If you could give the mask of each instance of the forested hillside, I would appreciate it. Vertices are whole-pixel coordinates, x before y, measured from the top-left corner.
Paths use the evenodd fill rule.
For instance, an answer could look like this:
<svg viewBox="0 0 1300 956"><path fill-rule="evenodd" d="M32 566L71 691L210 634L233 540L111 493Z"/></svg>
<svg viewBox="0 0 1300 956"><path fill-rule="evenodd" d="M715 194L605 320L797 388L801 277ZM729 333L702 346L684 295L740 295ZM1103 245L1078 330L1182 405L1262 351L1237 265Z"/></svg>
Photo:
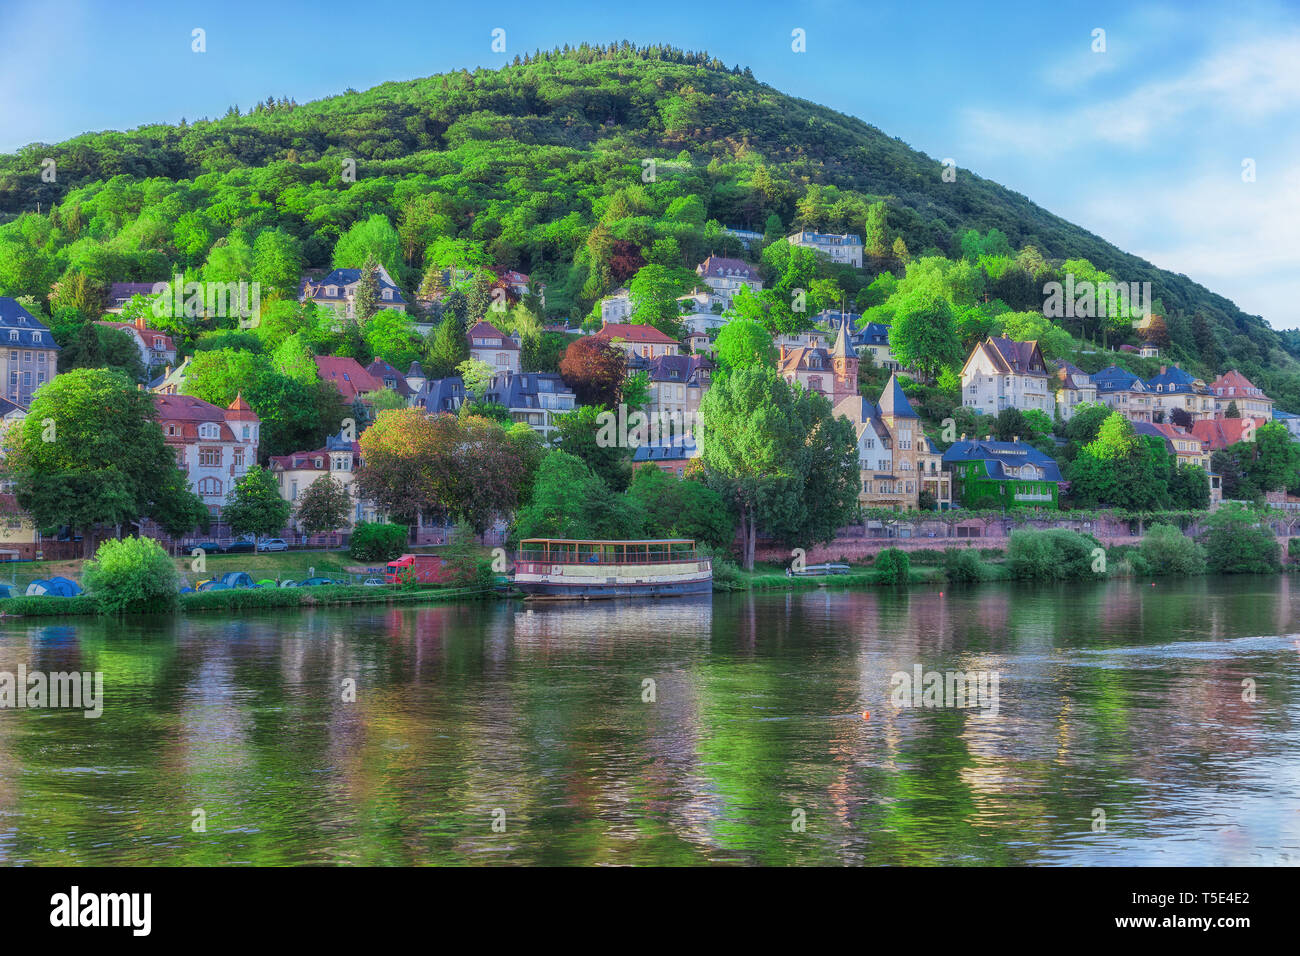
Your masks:
<svg viewBox="0 0 1300 956"><path fill-rule="evenodd" d="M846 276L839 285L851 303L878 272L926 254L960 258L969 229L993 236L1016 257L988 274L1027 300L1007 304L1021 310L1063 260L1085 260L1119 282L1150 281L1172 338L1171 354L1210 374L1235 366L1292 407L1300 406L1300 382L1282 335L1186 277L1164 272L966 169L946 183L939 163L862 121L788 96L703 54L623 45L537 53L502 69L454 73L376 87L303 105L277 97L222 118L84 135L58 145L36 144L0 159L0 294L49 299L51 317L81 291L117 281L155 281L180 270L207 279L256 278L286 296L296 287L296 269L355 264L339 241L377 215L391 221L396 238L368 242L404 289L415 294L431 266L462 265L517 269L547 283L547 315L580 319L596 300L648 262L689 269L711 251L738 251L719 226L752 228L774 238L798 228L864 233L873 256L860 281ZM871 205L883 199L886 221L870 221ZM41 179L44 159L56 161L54 182Z"/></svg>

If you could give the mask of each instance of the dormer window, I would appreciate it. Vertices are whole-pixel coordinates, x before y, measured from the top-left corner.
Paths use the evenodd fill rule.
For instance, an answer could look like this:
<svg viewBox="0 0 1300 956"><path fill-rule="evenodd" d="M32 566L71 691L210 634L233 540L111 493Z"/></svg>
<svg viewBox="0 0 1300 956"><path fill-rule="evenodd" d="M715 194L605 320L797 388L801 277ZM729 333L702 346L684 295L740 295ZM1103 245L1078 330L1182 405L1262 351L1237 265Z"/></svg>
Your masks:
<svg viewBox="0 0 1300 956"><path fill-rule="evenodd" d="M316 457L314 460L314 467L318 469L323 468L323 459L320 457Z"/></svg>
<svg viewBox="0 0 1300 956"><path fill-rule="evenodd" d="M41 332L33 332L33 344L40 344L42 341Z"/></svg>
<svg viewBox="0 0 1300 956"><path fill-rule="evenodd" d="M326 288L327 295L331 297L337 296L338 291L336 286L331 285Z"/></svg>
<svg viewBox="0 0 1300 956"><path fill-rule="evenodd" d="M19 332L16 330L10 330L10 341L15 342L19 340Z"/></svg>

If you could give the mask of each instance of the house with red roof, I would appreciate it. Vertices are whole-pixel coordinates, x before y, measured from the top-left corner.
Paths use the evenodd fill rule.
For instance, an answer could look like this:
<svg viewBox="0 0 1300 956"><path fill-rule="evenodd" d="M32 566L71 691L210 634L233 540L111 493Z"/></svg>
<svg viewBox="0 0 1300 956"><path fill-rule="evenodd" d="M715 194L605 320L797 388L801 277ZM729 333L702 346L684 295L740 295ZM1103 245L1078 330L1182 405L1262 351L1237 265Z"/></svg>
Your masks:
<svg viewBox="0 0 1300 956"><path fill-rule="evenodd" d="M178 467L186 473L190 490L198 495L215 518L219 518L221 510L233 485L256 462L260 437L260 419L240 395L225 409L191 396L176 394L153 394L153 400L166 445L175 453Z"/></svg>
<svg viewBox="0 0 1300 956"><path fill-rule="evenodd" d="M361 464L361 447L358 441L345 439L341 434L328 437L324 448L270 457L268 467L276 478L280 495L294 506L295 516L299 498L319 477L328 476L338 482L351 496L352 502L347 525L349 529L359 521L382 520L382 515L374 504L358 498L355 475ZM301 527L294 518L294 524L301 532Z"/></svg>
<svg viewBox="0 0 1300 956"><path fill-rule="evenodd" d="M1224 418L1230 405L1235 403L1241 418L1255 417L1269 419L1273 417L1273 400L1241 373L1235 369L1221 375L1212 382L1209 387L1215 401L1214 418Z"/></svg>
<svg viewBox="0 0 1300 956"><path fill-rule="evenodd" d="M108 321L97 321L97 325L116 329L129 335L139 351L142 362L146 369L154 367L175 365L177 355L177 349L174 341L168 333L147 327L144 316L140 316L132 323Z"/></svg>
<svg viewBox="0 0 1300 956"><path fill-rule="evenodd" d="M736 293L742 288L747 288L754 292L762 291L763 283L755 267L739 259L716 256L711 255L694 270L702 281L722 304L724 308L729 308Z"/></svg>
<svg viewBox="0 0 1300 956"><path fill-rule="evenodd" d="M1212 453L1247 439L1247 434L1253 438L1254 432L1269 420L1262 418L1224 418L1218 419L1194 421L1190 432L1205 443L1207 452Z"/></svg>
<svg viewBox="0 0 1300 956"><path fill-rule="evenodd" d="M354 359L350 357L328 356L315 356L314 360L321 379L332 383L346 402L351 403L366 393L376 391L384 387L383 382L376 378Z"/></svg>
<svg viewBox="0 0 1300 956"><path fill-rule="evenodd" d="M629 357L638 356L649 359L665 355L677 355L680 351L680 342L651 325L612 323L605 323L595 337L603 340L623 350Z"/></svg>
<svg viewBox="0 0 1300 956"><path fill-rule="evenodd" d="M1043 355L1036 341L1021 342L1001 337L990 337L975 346L962 369L962 404L980 413L996 415L1006 408L1042 411L1050 417L1054 416L1055 402L1048 372Z"/></svg>
<svg viewBox="0 0 1300 956"><path fill-rule="evenodd" d="M513 338L486 321L480 321L466 333L472 359L486 363L498 374L520 372L521 345Z"/></svg>

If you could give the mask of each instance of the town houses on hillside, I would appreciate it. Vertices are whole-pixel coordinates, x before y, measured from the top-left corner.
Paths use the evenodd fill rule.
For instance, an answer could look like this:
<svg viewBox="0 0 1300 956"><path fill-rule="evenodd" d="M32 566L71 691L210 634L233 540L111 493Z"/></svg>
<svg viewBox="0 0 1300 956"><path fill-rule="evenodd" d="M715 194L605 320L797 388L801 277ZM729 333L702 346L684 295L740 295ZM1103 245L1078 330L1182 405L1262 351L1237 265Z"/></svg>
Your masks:
<svg viewBox="0 0 1300 956"><path fill-rule="evenodd" d="M218 519L232 485L257 461L260 438L260 420L240 394L225 410L192 396L155 394L153 400L166 445L175 453L178 466L186 473L188 486L205 504L214 519Z"/></svg>
<svg viewBox="0 0 1300 956"><path fill-rule="evenodd" d="M270 457L268 466L276 480L280 495L294 506L295 514L300 496L317 480L323 476L329 476L340 484L353 501L348 517L348 528L354 526L357 522L382 520L383 516L373 503L359 498L355 482L355 475L361 463L361 447L359 442L347 439L341 434L327 437L324 448ZM303 529L294 517L294 528L301 533Z"/></svg>
<svg viewBox="0 0 1300 956"><path fill-rule="evenodd" d="M952 506L951 478L943 469L940 452L922 429L920 420L903 391L897 375L893 373L875 404L857 394L843 394L834 404L835 415L846 417L856 430L859 467L859 504L864 508L910 511L922 508L924 493L932 500L925 505L944 511ZM848 360L855 378L857 359Z"/></svg>
<svg viewBox="0 0 1300 956"><path fill-rule="evenodd" d="M1181 410L1194 421L1213 418L1215 411L1215 398L1204 382L1177 366L1160 366L1159 373L1143 382L1152 399L1152 422L1171 422L1174 410Z"/></svg>
<svg viewBox="0 0 1300 956"><path fill-rule="evenodd" d="M679 354L681 343L650 325L607 323L594 336L619 348L630 358L636 356L648 359L664 355L674 355Z"/></svg>
<svg viewBox="0 0 1300 956"><path fill-rule="evenodd" d="M555 417L571 412L576 406L576 396L558 374L533 372L521 373L507 371L492 378L484 394L484 402L505 408L513 421L526 424L545 439L549 439L555 428Z"/></svg>
<svg viewBox="0 0 1300 956"><path fill-rule="evenodd" d="M1239 416L1243 418L1260 418L1269 419L1273 417L1274 401L1237 370L1232 370L1221 375L1210 384L1209 389L1214 397L1214 417L1219 418L1225 417L1229 407L1235 404Z"/></svg>
<svg viewBox="0 0 1300 956"><path fill-rule="evenodd" d="M521 344L513 337L503 332L488 322L480 320L468 331L467 336L471 359L485 363L497 373L520 372Z"/></svg>
<svg viewBox="0 0 1300 956"><path fill-rule="evenodd" d="M1119 412L1131 422L1151 422L1153 413L1153 397L1140 378L1120 367L1112 365L1092 375L1091 379L1096 388L1098 401L1115 411Z"/></svg>
<svg viewBox="0 0 1300 956"><path fill-rule="evenodd" d="M303 278L300 283L299 300L333 308L343 317L356 318L355 304L356 288L361 279L363 270L355 268L338 268L319 279ZM378 278L378 289L377 304L382 309L406 310L406 302L400 290L384 267L380 264L377 268Z"/></svg>
<svg viewBox="0 0 1300 956"><path fill-rule="evenodd" d="M1098 391L1090 376L1080 368L1068 362L1059 363L1053 375L1053 383L1056 389L1055 396L1055 406L1062 419L1067 422L1073 418L1078 406L1089 403L1096 403L1098 399Z"/></svg>
<svg viewBox="0 0 1300 956"><path fill-rule="evenodd" d="M798 383L807 390L823 395L835 405L844 398L857 396L859 359L855 350L850 346L847 325L840 324L833 347L830 351L818 345L791 347L784 344L780 345L777 369L790 384Z"/></svg>
<svg viewBox="0 0 1300 956"><path fill-rule="evenodd" d="M177 357L177 349L174 341L169 333L149 328L143 316L137 316L133 323L102 321L95 323L101 326L117 329L127 334L132 340L140 355L141 361L145 368L169 367L175 364Z"/></svg>
<svg viewBox="0 0 1300 956"><path fill-rule="evenodd" d="M1036 341L1022 342L1000 337L990 337L973 348L961 371L963 405L984 414L997 415L1004 409L1013 408L1023 411L1037 410L1053 417L1055 402L1044 357Z"/></svg>
<svg viewBox="0 0 1300 956"><path fill-rule="evenodd" d="M832 263L849 265L859 268L863 267L863 257L864 247L861 238L854 234L823 234L805 230L789 235L786 240L792 245L812 249L828 257Z"/></svg>
<svg viewBox="0 0 1300 956"><path fill-rule="evenodd" d="M24 408L30 406L32 398L41 387L57 375L57 362L60 349L49 330L13 298L0 296L0 342L3 346L3 366L0 371L6 386L3 396L11 402Z"/></svg>
<svg viewBox="0 0 1300 956"><path fill-rule="evenodd" d="M990 437L970 440L963 434L960 440L952 444L942 455L943 466L952 474L955 496L963 508L974 509L1057 508L1063 479L1056 461L1030 444L1016 440L1009 442L994 440Z"/></svg>
<svg viewBox="0 0 1300 956"><path fill-rule="evenodd" d="M742 287L754 292L762 291L763 283L755 267L742 260L711 255L696 267L696 273L721 303L724 309L730 308L735 295Z"/></svg>

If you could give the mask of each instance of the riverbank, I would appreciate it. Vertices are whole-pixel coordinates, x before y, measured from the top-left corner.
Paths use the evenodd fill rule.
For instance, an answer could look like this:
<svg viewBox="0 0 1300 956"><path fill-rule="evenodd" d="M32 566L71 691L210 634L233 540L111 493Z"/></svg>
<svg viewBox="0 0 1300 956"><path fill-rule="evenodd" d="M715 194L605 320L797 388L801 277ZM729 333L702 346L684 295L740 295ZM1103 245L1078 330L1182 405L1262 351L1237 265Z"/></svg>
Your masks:
<svg viewBox="0 0 1300 956"><path fill-rule="evenodd" d="M304 588L251 588L179 594L175 611L183 614L268 609L298 609L363 605L414 605L479 600L500 593L495 590L456 588L423 588L411 589L341 585ZM72 598L36 597L18 597L0 600L0 619L99 615L100 607L92 594ZM169 613L171 609L155 608L135 612L140 614Z"/></svg>

